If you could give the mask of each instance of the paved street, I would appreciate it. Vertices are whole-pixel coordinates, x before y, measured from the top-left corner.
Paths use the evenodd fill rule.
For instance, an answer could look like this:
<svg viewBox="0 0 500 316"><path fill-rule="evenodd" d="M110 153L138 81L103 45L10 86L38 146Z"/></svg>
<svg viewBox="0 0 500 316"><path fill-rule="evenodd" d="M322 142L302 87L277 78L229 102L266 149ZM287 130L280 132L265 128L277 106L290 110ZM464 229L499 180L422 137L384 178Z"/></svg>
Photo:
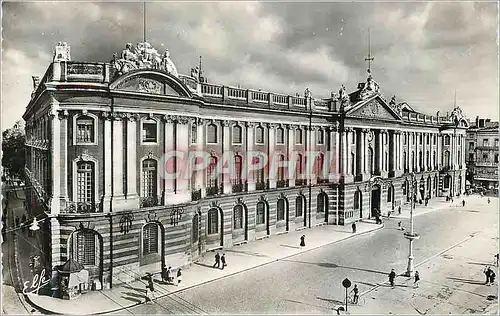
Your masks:
<svg viewBox="0 0 500 316"><path fill-rule="evenodd" d="M200 286L175 293L152 304L141 305L127 310L131 313L137 314L178 312L193 313L205 312L210 313L310 313L316 314L333 313L332 308L343 303L344 291L340 283L346 276L357 285L362 293L374 288L377 290L362 296L366 308L355 307L353 312L368 313L376 308L376 312L389 313L397 304L410 305L403 298L409 295L410 299L416 290L406 286L407 278L399 277L396 282L399 286L393 289L383 285L391 268L400 273L406 270L408 250L408 242L396 228L399 219L386 219L384 229L335 244L323 247ZM436 312L470 312L468 305L487 307L486 294L496 294L497 288L478 284L484 281L483 264L491 263L498 248L498 210L496 198L491 205L486 205L486 200L471 196L466 207L453 206L445 210L423 214L415 218L415 230L421 234L421 239L416 241L414 250L417 265L425 260L421 273L423 281L422 288L432 287L431 279L438 283L434 287L446 292L445 298L454 298L450 306L436 304L444 300L438 296L419 302L420 309L432 314L434 305ZM475 288L468 292L480 291L485 292L481 297L459 289L468 281ZM409 310L402 307L397 311L416 314L414 309ZM484 304L467 304L467 300L484 302ZM408 219L403 219L403 225L408 227Z"/></svg>

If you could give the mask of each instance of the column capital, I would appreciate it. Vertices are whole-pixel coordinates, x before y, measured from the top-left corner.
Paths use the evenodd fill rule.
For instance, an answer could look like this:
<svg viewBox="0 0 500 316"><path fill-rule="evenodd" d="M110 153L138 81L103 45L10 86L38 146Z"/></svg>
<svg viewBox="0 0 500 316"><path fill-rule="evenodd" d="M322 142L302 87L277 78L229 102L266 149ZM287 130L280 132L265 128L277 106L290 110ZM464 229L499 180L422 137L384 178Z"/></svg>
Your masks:
<svg viewBox="0 0 500 316"><path fill-rule="evenodd" d="M182 116L178 116L176 121L177 123L178 124L185 125L189 123L190 119L187 117Z"/></svg>
<svg viewBox="0 0 500 316"><path fill-rule="evenodd" d="M165 115L164 114L163 119L166 123L172 123L176 121L177 120L177 116L173 115Z"/></svg>
<svg viewBox="0 0 500 316"><path fill-rule="evenodd" d="M296 130L300 127L298 125L294 124L290 124L288 125L290 129L295 130Z"/></svg>
<svg viewBox="0 0 500 316"><path fill-rule="evenodd" d="M361 131L362 133L366 134L370 132L370 129L368 128L362 128Z"/></svg>
<svg viewBox="0 0 500 316"><path fill-rule="evenodd" d="M140 115L136 113L126 113L125 116L126 119L131 122L139 121L140 119Z"/></svg>
<svg viewBox="0 0 500 316"><path fill-rule="evenodd" d="M279 124L273 123L269 123L268 125L269 129L275 129L278 125Z"/></svg>
<svg viewBox="0 0 500 316"><path fill-rule="evenodd" d="M231 125L231 121L227 120L222 120L221 123L223 127L229 127Z"/></svg>
<svg viewBox="0 0 500 316"><path fill-rule="evenodd" d="M336 123L335 121L331 127L333 131L339 131L339 127L340 125L338 121L336 121Z"/></svg>
<svg viewBox="0 0 500 316"><path fill-rule="evenodd" d="M245 125L249 128L254 128L257 124L258 123L252 122L246 122Z"/></svg>
<svg viewBox="0 0 500 316"><path fill-rule="evenodd" d="M67 119L69 115L69 112L66 110L58 110L57 113L57 115L60 120Z"/></svg>

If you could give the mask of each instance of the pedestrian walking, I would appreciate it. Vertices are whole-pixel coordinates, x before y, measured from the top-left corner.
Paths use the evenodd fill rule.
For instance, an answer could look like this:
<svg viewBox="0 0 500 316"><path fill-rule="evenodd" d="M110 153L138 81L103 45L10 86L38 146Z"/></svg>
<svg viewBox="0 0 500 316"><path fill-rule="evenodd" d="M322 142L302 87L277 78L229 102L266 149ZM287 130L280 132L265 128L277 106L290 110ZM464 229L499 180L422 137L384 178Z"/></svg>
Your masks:
<svg viewBox="0 0 500 316"><path fill-rule="evenodd" d="M171 269L172 269L170 265L169 267L165 269L164 277L164 281L167 283L172 283L173 279L172 281L172 273Z"/></svg>
<svg viewBox="0 0 500 316"><path fill-rule="evenodd" d="M147 274L147 280L148 284L146 286L146 301L149 302L153 303L154 297L154 291L155 291L154 287L153 278L152 274L148 273Z"/></svg>
<svg viewBox="0 0 500 316"><path fill-rule="evenodd" d="M406 229L402 226L402 222L400 220L398 223L398 229L400 230L404 230Z"/></svg>
<svg viewBox="0 0 500 316"><path fill-rule="evenodd" d="M352 228L352 233L356 233L356 222L353 222L351 226Z"/></svg>
<svg viewBox="0 0 500 316"><path fill-rule="evenodd" d="M177 286L179 286L182 280L182 271L181 273L182 269L180 267L177 271Z"/></svg>
<svg viewBox="0 0 500 316"><path fill-rule="evenodd" d="M495 256L495 261L497 268L499 265L499 257L500 255L497 253Z"/></svg>
<svg viewBox="0 0 500 316"><path fill-rule="evenodd" d="M489 283L490 285L494 285L494 283L496 275L494 271L492 270L489 277Z"/></svg>
<svg viewBox="0 0 500 316"><path fill-rule="evenodd" d="M215 263L214 263L213 267L214 269L217 265L217 268L220 268L220 255L218 251L215 256Z"/></svg>
<svg viewBox="0 0 500 316"><path fill-rule="evenodd" d="M356 284L355 283L353 290L351 290L351 293L353 293L353 304L358 304L359 300L359 289L358 289Z"/></svg>
<svg viewBox="0 0 500 316"><path fill-rule="evenodd" d="M425 200L425 206L427 206L429 201L429 200L427 197Z"/></svg>
<svg viewBox="0 0 500 316"><path fill-rule="evenodd" d="M487 202L489 205L491 201L490 198L488 198Z"/></svg>
<svg viewBox="0 0 500 316"><path fill-rule="evenodd" d="M466 201L465 203L465 199L463 199L462 202L462 206L465 207Z"/></svg>
<svg viewBox="0 0 500 316"><path fill-rule="evenodd" d="M305 247L305 235L302 235L300 238L300 245L301 249L303 247Z"/></svg>
<svg viewBox="0 0 500 316"><path fill-rule="evenodd" d="M490 281L490 276L492 271L489 266L482 272L485 274L486 278L485 284L488 285L489 285Z"/></svg>
<svg viewBox="0 0 500 316"><path fill-rule="evenodd" d="M414 287L418 288L419 286L420 276L418 271L416 271L414 277Z"/></svg>
<svg viewBox="0 0 500 316"><path fill-rule="evenodd" d="M401 215L401 206L398 206L398 214Z"/></svg>
<svg viewBox="0 0 500 316"><path fill-rule="evenodd" d="M225 258L225 254L223 253L221 257L222 268L223 270L225 266L227 266Z"/></svg>
<svg viewBox="0 0 500 316"><path fill-rule="evenodd" d="M396 275L395 271L393 270L395 269L391 269L391 272L389 274L389 280L391 287L394 287L394 283Z"/></svg>

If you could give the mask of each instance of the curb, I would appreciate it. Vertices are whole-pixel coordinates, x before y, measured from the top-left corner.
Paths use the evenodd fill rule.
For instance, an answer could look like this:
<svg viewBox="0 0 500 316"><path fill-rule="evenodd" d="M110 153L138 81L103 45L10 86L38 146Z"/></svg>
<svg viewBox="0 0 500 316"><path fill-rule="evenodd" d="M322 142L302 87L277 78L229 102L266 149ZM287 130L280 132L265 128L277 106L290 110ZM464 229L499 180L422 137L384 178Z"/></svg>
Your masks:
<svg viewBox="0 0 500 316"><path fill-rule="evenodd" d="M354 234L317 246L304 250L298 253L279 258L247 268L237 271L199 283L184 287L180 289L175 289L165 294L157 295L153 301L154 301L172 294L210 283L219 280L223 279L257 268L282 260L290 258L304 253L324 247L343 241L359 236L374 232L384 228L384 224L381 224L373 229L358 233ZM124 310L135 307L144 303L141 301L133 304L116 309L113 309L86 314L89 315L97 315L110 313L119 311ZM46 309L37 305L30 300L31 303L39 308L39 309L52 314L61 314ZM79 313L74 315L80 315Z"/></svg>

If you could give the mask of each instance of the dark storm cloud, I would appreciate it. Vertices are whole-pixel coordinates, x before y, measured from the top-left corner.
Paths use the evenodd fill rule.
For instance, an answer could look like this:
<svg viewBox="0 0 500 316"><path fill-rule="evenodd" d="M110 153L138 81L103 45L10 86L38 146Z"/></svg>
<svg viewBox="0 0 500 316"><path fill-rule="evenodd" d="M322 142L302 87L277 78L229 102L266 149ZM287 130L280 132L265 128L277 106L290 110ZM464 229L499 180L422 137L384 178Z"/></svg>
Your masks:
<svg viewBox="0 0 500 316"><path fill-rule="evenodd" d="M498 94L497 53L497 3L316 3L196 2L154 2L147 5L147 38L159 52L168 47L180 73L188 73L190 68L198 64L199 55L203 55L203 69L211 82L293 94L309 87L315 97L325 97L344 84L350 91L366 76L367 30L371 28L371 51L375 58L372 68L374 76L387 97L394 94L423 111L433 113L438 109L449 109L456 88L459 103L470 116L492 114L497 115ZM31 93L31 75L42 75L50 62L54 44L65 40L71 47L72 59L86 61L110 61L114 52L121 52L126 42L137 43L143 39L142 7L140 3L56 2L9 3L3 2L3 96L2 123L8 125L21 115Z"/></svg>

